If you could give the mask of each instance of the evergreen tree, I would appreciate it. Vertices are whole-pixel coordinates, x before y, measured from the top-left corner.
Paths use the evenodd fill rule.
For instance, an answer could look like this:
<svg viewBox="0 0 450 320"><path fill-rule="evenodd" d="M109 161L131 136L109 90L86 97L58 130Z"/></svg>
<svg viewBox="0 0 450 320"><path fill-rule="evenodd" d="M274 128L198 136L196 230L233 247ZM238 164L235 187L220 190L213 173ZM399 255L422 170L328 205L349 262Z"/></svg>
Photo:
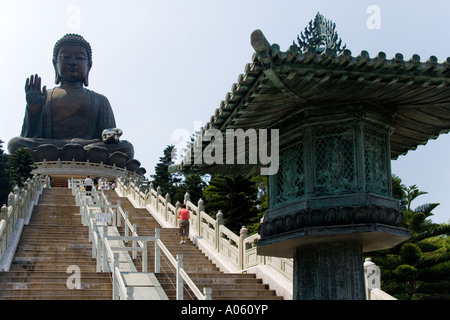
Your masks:
<svg viewBox="0 0 450 320"><path fill-rule="evenodd" d="M30 153L25 149L21 148L12 153L9 159L10 165L10 174L13 181L19 188L23 187L23 186L27 179L32 178L32 174L31 173L34 168L33 165L34 162Z"/></svg>
<svg viewBox="0 0 450 320"><path fill-rule="evenodd" d="M399 299L415 300L434 299L450 299L450 248L448 239L450 224L435 224L429 218L433 215L432 210L437 207L439 203L424 204L412 210L411 204L417 197L426 193L418 189L416 185L406 187L401 184L406 200L406 207L404 211L403 227L410 230L411 238L391 249L377 252L370 255L375 263L381 268L382 289Z"/></svg>
<svg viewBox="0 0 450 320"><path fill-rule="evenodd" d="M0 140L0 207L4 205L2 204L7 204L8 196L12 189L13 184L10 176L8 156L4 153L2 146L4 142Z"/></svg>
<svg viewBox="0 0 450 320"><path fill-rule="evenodd" d="M175 149L174 145L170 145L165 148L163 152L163 156L159 158L159 162L155 167L155 174L150 176L153 178L153 182L154 188L160 187L163 197L168 193L172 201L173 199L177 188L182 179L177 174L173 174L169 172L169 166L175 163L172 160L175 153Z"/></svg>
<svg viewBox="0 0 450 320"><path fill-rule="evenodd" d="M224 175L216 175L211 180L208 186L203 193L205 201L206 212L214 217L220 209L224 215L225 226L233 232L238 234L243 225L249 225L259 212L257 208L258 202L257 196L258 190L255 182L248 178L240 176L233 177Z"/></svg>
<svg viewBox="0 0 450 320"><path fill-rule="evenodd" d="M180 185L176 190L172 203L174 204L178 201L183 204L184 198L186 193L189 193L191 201L193 204L197 205L198 201L203 197L203 192L207 186L207 184L200 175L193 174L191 175L187 175Z"/></svg>

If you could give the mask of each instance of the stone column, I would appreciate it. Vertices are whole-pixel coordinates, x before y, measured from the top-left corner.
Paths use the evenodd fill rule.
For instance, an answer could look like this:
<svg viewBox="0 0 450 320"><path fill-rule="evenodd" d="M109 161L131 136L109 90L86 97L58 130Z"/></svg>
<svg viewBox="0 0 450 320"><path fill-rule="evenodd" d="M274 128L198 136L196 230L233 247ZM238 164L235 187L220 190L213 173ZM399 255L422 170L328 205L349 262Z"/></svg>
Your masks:
<svg viewBox="0 0 450 320"><path fill-rule="evenodd" d="M294 258L294 287L293 298L296 300L365 300L365 293L362 251L362 247L360 243L356 242L337 242L335 243L320 243L304 247L297 248Z"/></svg>

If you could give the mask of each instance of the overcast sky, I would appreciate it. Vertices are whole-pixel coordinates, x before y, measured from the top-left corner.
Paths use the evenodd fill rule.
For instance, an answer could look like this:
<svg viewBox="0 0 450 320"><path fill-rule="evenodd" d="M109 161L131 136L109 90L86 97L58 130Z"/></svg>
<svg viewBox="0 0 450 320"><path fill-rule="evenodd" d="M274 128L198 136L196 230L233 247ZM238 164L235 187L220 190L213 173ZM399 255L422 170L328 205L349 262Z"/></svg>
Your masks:
<svg viewBox="0 0 450 320"><path fill-rule="evenodd" d="M0 139L6 142L20 134L25 108L24 85L26 78L37 72L48 89L54 87L54 72L51 60L54 43L66 33L79 33L89 41L93 50L93 65L90 75L90 89L108 97L114 111L117 125L124 132L122 139L130 141L135 146L135 156L147 170L147 177L154 172L154 168L166 145L180 145L182 135L194 133L194 128L207 122L252 58L253 50L250 43L250 34L256 29L262 30L269 42L279 44L282 51L287 49L318 11L337 25L337 32L354 56L366 49L373 58L381 50L391 59L398 51L407 59L417 53L423 62L433 55L441 62L450 55L449 26L450 1L446 0L407 0L385 1L370 0L334 1L269 0L248 1L178 0L78 1L50 0L32 1L16 0L12 1L0 0L0 71L1 112L0 121ZM429 194L417 199L415 206L428 202L441 202L432 219L435 222L449 222L450 214L450 149L450 137L442 135L437 139L392 162L392 171L403 179L406 185L416 184Z"/></svg>

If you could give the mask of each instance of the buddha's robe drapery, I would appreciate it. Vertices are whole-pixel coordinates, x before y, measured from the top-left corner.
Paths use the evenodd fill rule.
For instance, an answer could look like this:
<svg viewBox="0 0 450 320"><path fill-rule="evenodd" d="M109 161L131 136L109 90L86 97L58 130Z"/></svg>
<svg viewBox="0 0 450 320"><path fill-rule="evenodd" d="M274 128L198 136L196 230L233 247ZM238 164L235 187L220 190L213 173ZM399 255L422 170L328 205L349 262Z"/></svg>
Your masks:
<svg viewBox="0 0 450 320"><path fill-rule="evenodd" d="M106 144L102 142L102 130L110 128L115 128L116 126L114 115L108 99L104 96L91 90L85 89L87 92L85 100L78 109L57 120L53 119L52 104L52 99L53 89L49 89L47 93L47 101L36 115L32 115L27 106L25 114L21 135L10 140L8 144L8 151L12 153L19 148L24 147L36 150L39 145L46 144L52 144L60 148L69 143L77 143L81 145L86 149L95 145L106 147L110 152L119 151L126 153L131 160L134 156L134 150L132 145L126 141L119 141L119 143Z"/></svg>
<svg viewBox="0 0 450 320"><path fill-rule="evenodd" d="M106 97L91 90L85 89L88 92L86 101L82 104L80 108L66 118L58 121L54 121L52 115L52 100L53 88L48 91L47 101L37 115L32 115L27 107L26 110L21 137L34 138L59 139L63 140L77 138L85 140L101 139L101 134L104 129L116 127L113 111Z"/></svg>

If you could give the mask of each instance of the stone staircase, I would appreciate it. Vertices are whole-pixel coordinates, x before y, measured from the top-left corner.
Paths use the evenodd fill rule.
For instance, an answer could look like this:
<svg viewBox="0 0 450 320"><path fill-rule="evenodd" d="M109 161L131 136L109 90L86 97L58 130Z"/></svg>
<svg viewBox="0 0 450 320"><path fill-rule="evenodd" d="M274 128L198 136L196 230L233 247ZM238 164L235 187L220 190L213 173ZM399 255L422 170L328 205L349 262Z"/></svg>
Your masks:
<svg viewBox="0 0 450 320"><path fill-rule="evenodd" d="M33 211L30 223L24 226L18 246L9 271L0 273L0 300L112 300L112 288L111 273L96 273L96 260L91 257L91 244L88 239L88 227L82 226L79 211L70 189L64 188L45 189ZM252 274L237 273L233 274L223 273L191 242L179 244L178 228L162 228L146 209L135 209L126 198L119 198L114 191L107 191L108 198L114 203L120 199L122 208L129 212L129 218L132 223L136 223L138 234L142 236L153 236L156 228L160 228L162 241L173 255L183 254L184 268L194 282L202 291L204 287L211 287L213 299L228 300L282 300L276 294ZM175 299L175 272L173 267L161 253L161 272L156 275L169 299ZM81 280L81 289L70 289L67 284L69 278L73 276L72 266L78 267ZM154 272L154 246L149 244L148 257L149 272ZM184 300L195 299L194 295L185 285ZM142 270L140 255L134 261L137 270Z"/></svg>
<svg viewBox="0 0 450 320"><path fill-rule="evenodd" d="M96 260L91 257L91 245L88 240L88 228L82 226L78 208L70 189L64 188L45 189L39 200L39 204L34 207L33 213L29 224L24 226L18 246L9 271L0 273L0 299L12 299L17 300L24 299L69 300L101 300L112 299L112 288L111 275L107 273L96 273ZM67 284L68 279L75 275L71 266L78 266L80 278L80 289L70 289Z"/></svg>
<svg viewBox="0 0 450 320"><path fill-rule="evenodd" d="M109 200L114 204L120 199L122 209L129 212L129 218L131 222L137 226L137 233L141 236L155 236L155 228L160 228L160 236L162 241L175 258L177 254L183 254L183 265L185 270L201 291L206 287L212 288L212 296L213 300L282 300L282 297L276 295L274 290L270 290L267 285L262 283L261 279L257 279L254 274L236 273L224 273L205 256L193 243L189 241L185 244L179 244L180 240L178 228L162 228L146 209L138 209L133 206L127 198L120 197L113 191L106 191ZM164 259L164 255L161 253L161 272L156 274L158 280L165 291L169 299L176 299L175 292L175 272L173 266ZM151 244L148 250L148 264L149 272L154 272L154 250ZM184 293L184 300L196 298L190 290L185 288ZM141 270L141 263L139 256L134 261L137 269Z"/></svg>

